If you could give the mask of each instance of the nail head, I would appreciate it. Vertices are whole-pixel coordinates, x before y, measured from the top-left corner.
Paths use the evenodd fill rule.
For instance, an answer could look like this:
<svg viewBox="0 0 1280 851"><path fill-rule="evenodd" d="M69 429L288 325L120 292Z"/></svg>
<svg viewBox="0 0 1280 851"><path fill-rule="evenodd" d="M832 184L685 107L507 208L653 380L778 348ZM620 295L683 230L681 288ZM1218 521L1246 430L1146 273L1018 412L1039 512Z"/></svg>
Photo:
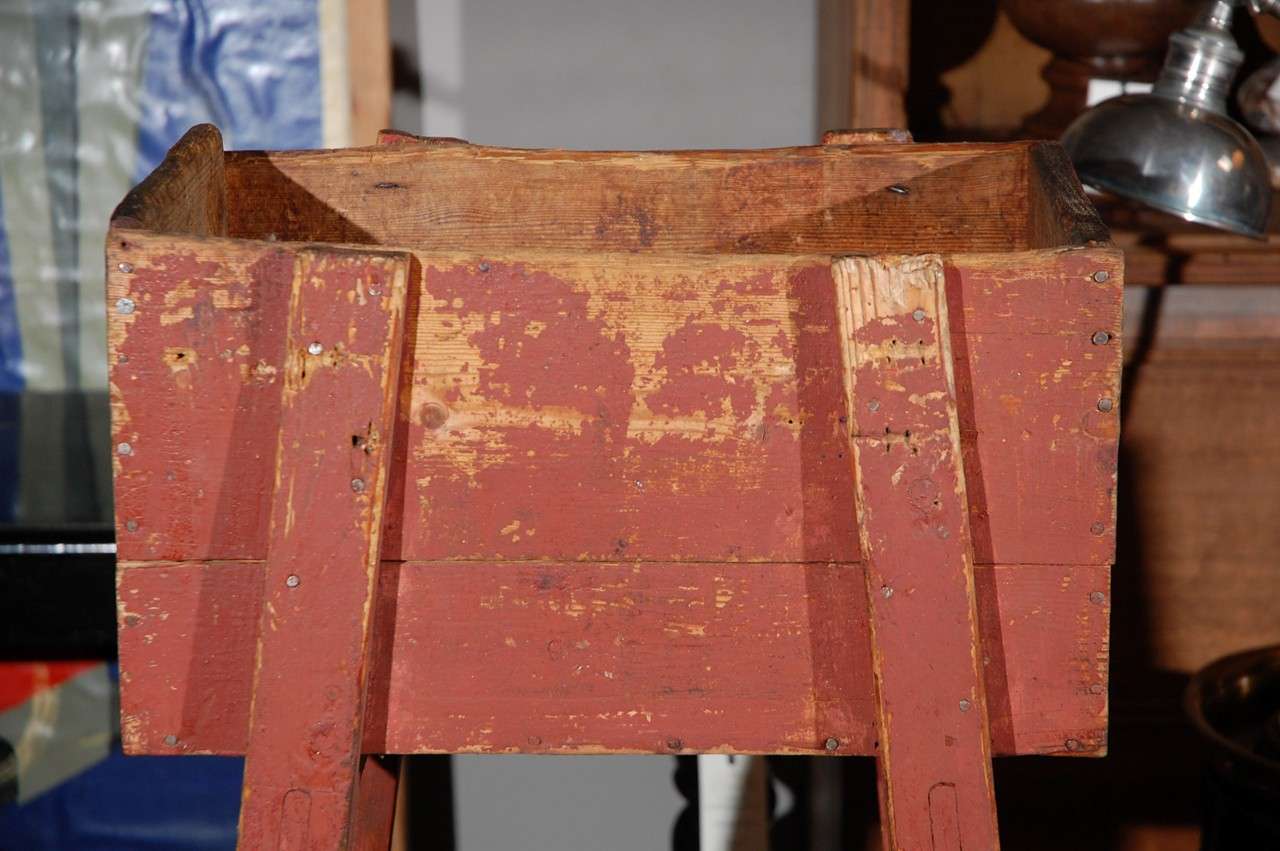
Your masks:
<svg viewBox="0 0 1280 851"><path fill-rule="evenodd" d="M1098 270L1092 275L1093 280L1098 283L1105 283L1110 279L1110 275L1108 271L1104 270Z"/></svg>
<svg viewBox="0 0 1280 851"><path fill-rule="evenodd" d="M359 493L363 492L365 489L365 483L363 479L359 478L353 478L351 481L351 488L354 492Z"/></svg>
<svg viewBox="0 0 1280 851"><path fill-rule="evenodd" d="M128 520L125 525L127 531L131 532L135 532L138 528L138 524L136 520Z"/></svg>
<svg viewBox="0 0 1280 851"><path fill-rule="evenodd" d="M171 734L165 736L163 740L165 745L170 746L175 746L177 743L177 737Z"/></svg>
<svg viewBox="0 0 1280 851"><path fill-rule="evenodd" d="M117 267L120 272L127 274L132 273L134 269L133 265L127 262L120 262Z"/></svg>
<svg viewBox="0 0 1280 851"><path fill-rule="evenodd" d="M117 447L117 453L124 456L131 455L133 450L131 444L127 442L120 442Z"/></svg>
<svg viewBox="0 0 1280 851"><path fill-rule="evenodd" d="M682 741L678 738L674 738L667 740L666 744L669 749L674 750L681 750L683 746Z"/></svg>
<svg viewBox="0 0 1280 851"><path fill-rule="evenodd" d="M297 587L300 583L300 578L296 575L290 574L286 579L285 583L287 587L292 588Z"/></svg>
<svg viewBox="0 0 1280 851"><path fill-rule="evenodd" d="M1096 522L1091 525L1091 532L1095 535L1100 535L1104 534L1107 528L1105 523L1100 522Z"/></svg>
<svg viewBox="0 0 1280 851"><path fill-rule="evenodd" d="M878 411L880 407L880 402L876 399L871 399L867 404L867 408L872 412Z"/></svg>
<svg viewBox="0 0 1280 851"><path fill-rule="evenodd" d="M1097 604L1101 604L1105 602L1105 593L1098 591L1090 592L1089 598L1092 603Z"/></svg>
<svg viewBox="0 0 1280 851"><path fill-rule="evenodd" d="M1065 741L1065 746L1068 751L1075 752L1080 752L1083 748L1082 743L1078 740L1072 738Z"/></svg>
<svg viewBox="0 0 1280 851"><path fill-rule="evenodd" d="M1105 331L1100 330L1093 333L1092 340L1093 344L1098 345L1106 345L1111 339L1111 335Z"/></svg>
<svg viewBox="0 0 1280 851"><path fill-rule="evenodd" d="M1109 412L1114 408L1114 403L1112 399L1104 397L1098 401L1097 406L1098 410L1105 413Z"/></svg>
<svg viewBox="0 0 1280 851"><path fill-rule="evenodd" d="M922 322L926 315L923 309L918 308L913 311L912 317L918 322Z"/></svg>
<svg viewBox="0 0 1280 851"><path fill-rule="evenodd" d="M959 702L959 707L961 712L967 712L971 709L972 703L967 699L961 699Z"/></svg>
<svg viewBox="0 0 1280 851"><path fill-rule="evenodd" d="M133 313L135 309L135 304L132 299L125 297L121 297L116 302L116 308L118 313L127 315Z"/></svg>
<svg viewBox="0 0 1280 851"><path fill-rule="evenodd" d="M308 347L308 352L312 355L319 356L323 351L323 345L319 342L311 342Z"/></svg>
<svg viewBox="0 0 1280 851"><path fill-rule="evenodd" d="M881 589L881 593L883 598L887 599L893 596L894 590L891 586L887 585L883 585Z"/></svg>
<svg viewBox="0 0 1280 851"><path fill-rule="evenodd" d="M834 751L838 749L840 745L840 743L838 739L834 737L828 737L825 741L824 746L827 751Z"/></svg>

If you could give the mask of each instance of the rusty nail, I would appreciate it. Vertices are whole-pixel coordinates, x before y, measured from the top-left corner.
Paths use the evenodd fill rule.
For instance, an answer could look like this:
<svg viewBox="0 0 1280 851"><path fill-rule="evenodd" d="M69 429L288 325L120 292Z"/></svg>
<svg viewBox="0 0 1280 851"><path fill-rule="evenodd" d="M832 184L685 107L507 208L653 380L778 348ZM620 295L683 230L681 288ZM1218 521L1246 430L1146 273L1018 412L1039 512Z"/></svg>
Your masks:
<svg viewBox="0 0 1280 851"><path fill-rule="evenodd" d="M178 740L175 735L169 734L164 737L164 744L168 746L175 746Z"/></svg>
<svg viewBox="0 0 1280 851"><path fill-rule="evenodd" d="M131 444L127 442L122 442L117 445L117 453L120 455L131 455L133 451Z"/></svg>
<svg viewBox="0 0 1280 851"><path fill-rule="evenodd" d="M1065 746L1068 751L1077 752L1083 750L1083 745L1079 740L1072 738L1065 741Z"/></svg>
<svg viewBox="0 0 1280 851"><path fill-rule="evenodd" d="M287 577L285 582L286 586L290 588L294 588L298 586L300 582L300 578L296 575L292 574Z"/></svg>
<svg viewBox="0 0 1280 851"><path fill-rule="evenodd" d="M911 194L909 188L901 184L894 184L887 187L887 191L888 191L894 194L903 195Z"/></svg>
<svg viewBox="0 0 1280 851"><path fill-rule="evenodd" d="M1114 403L1112 399L1104 397L1098 401L1097 406L1098 410L1105 413L1110 411L1114 408Z"/></svg>
<svg viewBox="0 0 1280 851"><path fill-rule="evenodd" d="M319 356L323 351L323 346L319 341L308 344L308 352L312 355Z"/></svg>
<svg viewBox="0 0 1280 851"><path fill-rule="evenodd" d="M351 481L351 489L357 493L362 493L365 489L365 483L363 479L359 478L353 478Z"/></svg>
<svg viewBox="0 0 1280 851"><path fill-rule="evenodd" d="M1097 604L1102 604L1105 600L1105 593L1098 591L1090 592L1089 598L1092 603Z"/></svg>
<svg viewBox="0 0 1280 851"><path fill-rule="evenodd" d="M128 520L125 525L128 532L135 532L138 528L138 524L136 520Z"/></svg>
<svg viewBox="0 0 1280 851"><path fill-rule="evenodd" d="M913 311L912 317L918 322L922 322L926 315L924 309L918 308Z"/></svg>
<svg viewBox="0 0 1280 851"><path fill-rule="evenodd" d="M972 704L968 699L964 699L962 698L959 702L959 707L961 712L968 712L971 708Z"/></svg>
<svg viewBox="0 0 1280 851"><path fill-rule="evenodd" d="M120 262L117 267L120 272L127 274L132 273L134 269L133 265L127 262Z"/></svg>
<svg viewBox="0 0 1280 851"><path fill-rule="evenodd" d="M840 745L840 743L838 739L834 737L828 737L825 741L824 746L827 751L834 751L838 749Z"/></svg>
<svg viewBox="0 0 1280 851"><path fill-rule="evenodd" d="M1093 280L1098 283L1105 283L1110 279L1110 275L1108 271L1104 270L1098 270L1092 275Z"/></svg>
<svg viewBox="0 0 1280 851"><path fill-rule="evenodd" d="M1105 533L1107 527L1105 523L1101 522L1094 522L1091 526L1091 532L1095 535L1101 535Z"/></svg>
<svg viewBox="0 0 1280 851"><path fill-rule="evenodd" d="M678 738L667 739L666 745L670 750L678 750L682 749L683 745L682 741Z"/></svg>
<svg viewBox="0 0 1280 851"><path fill-rule="evenodd" d="M121 297L116 302L116 308L118 313L127 315L133 313L135 309L135 304L132 299L125 297Z"/></svg>
<svg viewBox="0 0 1280 851"><path fill-rule="evenodd" d="M881 589L881 593L884 598L887 599L893 596L894 590L891 586L887 585L883 585Z"/></svg>
<svg viewBox="0 0 1280 851"><path fill-rule="evenodd" d="M1098 330L1092 336L1092 342L1096 345L1105 345L1110 341L1111 336L1107 331Z"/></svg>
<svg viewBox="0 0 1280 851"><path fill-rule="evenodd" d="M871 399L867 405L868 409L872 412L878 411L880 407L880 402L876 399Z"/></svg>
<svg viewBox="0 0 1280 851"><path fill-rule="evenodd" d="M485 262L481 262L478 266L479 272L487 272L491 269L489 263Z"/></svg>

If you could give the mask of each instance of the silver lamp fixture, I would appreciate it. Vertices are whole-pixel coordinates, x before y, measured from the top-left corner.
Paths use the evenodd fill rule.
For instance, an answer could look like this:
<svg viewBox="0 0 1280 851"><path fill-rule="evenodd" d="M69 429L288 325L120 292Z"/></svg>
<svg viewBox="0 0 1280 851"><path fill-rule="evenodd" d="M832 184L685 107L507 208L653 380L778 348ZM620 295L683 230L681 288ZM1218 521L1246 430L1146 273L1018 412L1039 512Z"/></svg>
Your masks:
<svg viewBox="0 0 1280 851"><path fill-rule="evenodd" d="M1243 57L1229 30L1235 2L1214 0L1190 27L1173 35L1162 70L1150 94L1125 95L1105 101L1078 117L1061 139L1084 185L1128 198L1192 221L1255 237L1262 237L1270 213L1271 189L1269 168L1262 150L1248 130L1226 115L1227 95ZM1253 11L1280 15L1280 0L1246 0Z"/></svg>

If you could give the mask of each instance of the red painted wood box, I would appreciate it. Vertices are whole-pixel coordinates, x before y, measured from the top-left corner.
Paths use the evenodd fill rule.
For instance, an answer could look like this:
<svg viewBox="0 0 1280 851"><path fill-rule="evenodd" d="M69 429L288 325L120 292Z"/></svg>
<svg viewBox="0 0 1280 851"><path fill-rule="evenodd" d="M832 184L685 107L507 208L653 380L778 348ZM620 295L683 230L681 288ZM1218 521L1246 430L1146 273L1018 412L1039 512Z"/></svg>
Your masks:
<svg viewBox="0 0 1280 851"><path fill-rule="evenodd" d="M363 752L876 753L877 704L849 429L833 257L928 255L938 271L962 462L991 750L996 754L1102 754L1106 748L1109 575L1114 549L1122 262L1055 144L926 145L845 136L821 146L761 151L609 153L510 150L391 135L377 148L314 152L225 152L215 128L195 128L114 214L107 244L123 732L130 754L245 754L260 633L320 626L310 659L366 661ZM293 566L273 580L267 554L299 523L302 551L357 553L313 576ZM380 528L374 600L326 595L362 570L358 543ZM342 366L373 383L290 407L317 369ZM371 623L368 655L324 645L324 629ZM297 490L281 481L287 459L328 471ZM382 496L357 510L346 503L367 486ZM324 695L294 693L301 712ZM378 348L400 323L403 342Z"/></svg>

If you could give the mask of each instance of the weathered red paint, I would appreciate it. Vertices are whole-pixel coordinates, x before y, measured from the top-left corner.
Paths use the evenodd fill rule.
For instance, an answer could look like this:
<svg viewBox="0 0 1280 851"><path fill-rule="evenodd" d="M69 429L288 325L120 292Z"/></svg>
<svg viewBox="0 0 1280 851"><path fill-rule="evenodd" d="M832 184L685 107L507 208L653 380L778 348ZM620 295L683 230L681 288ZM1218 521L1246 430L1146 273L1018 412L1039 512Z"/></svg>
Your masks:
<svg viewBox="0 0 1280 851"><path fill-rule="evenodd" d="M253 684L239 834L239 848L344 849L349 845L357 796L375 599L403 341L408 258L307 249L299 252L291 283L284 366L280 380L281 405ZM386 794L374 794L378 810Z"/></svg>
<svg viewBox="0 0 1280 851"><path fill-rule="evenodd" d="M856 477L859 531L863 547L876 704L877 755L882 829L887 849L997 849L999 844L991 761L991 748L964 475L960 444L943 268L939 256L846 259L837 261L836 271L852 453Z"/></svg>
<svg viewBox="0 0 1280 851"><path fill-rule="evenodd" d="M839 739L839 754L874 754L874 706L863 572L858 564L453 562L384 563L378 636L388 645L371 674L365 753L490 752L668 752L667 739L678 738L684 749L823 753L826 737ZM262 567L259 563L127 563L120 574L123 744L129 753L244 753ZM1108 568L1101 566L1009 565L975 570L994 753L1096 755L1106 748L1107 605L1090 597L1107 591Z"/></svg>

